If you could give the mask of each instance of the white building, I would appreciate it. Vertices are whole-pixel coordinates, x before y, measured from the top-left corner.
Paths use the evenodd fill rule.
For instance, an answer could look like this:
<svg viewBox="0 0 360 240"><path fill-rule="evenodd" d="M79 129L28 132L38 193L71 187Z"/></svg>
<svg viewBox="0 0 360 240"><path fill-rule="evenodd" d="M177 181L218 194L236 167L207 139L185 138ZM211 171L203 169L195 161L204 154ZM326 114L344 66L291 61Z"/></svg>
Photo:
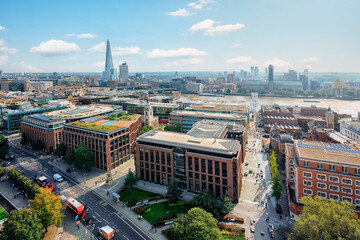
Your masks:
<svg viewBox="0 0 360 240"><path fill-rule="evenodd" d="M186 90L189 92L197 93L199 94L203 92L203 84L201 83L188 82L186 85Z"/></svg>
<svg viewBox="0 0 360 240"><path fill-rule="evenodd" d="M356 121L352 122L341 122L340 125L340 132L347 137L356 141L360 142L360 121Z"/></svg>
<svg viewBox="0 0 360 240"><path fill-rule="evenodd" d="M126 62L125 62L120 65L119 66L119 78L120 82L126 82L128 80L129 76L128 70L128 66Z"/></svg>

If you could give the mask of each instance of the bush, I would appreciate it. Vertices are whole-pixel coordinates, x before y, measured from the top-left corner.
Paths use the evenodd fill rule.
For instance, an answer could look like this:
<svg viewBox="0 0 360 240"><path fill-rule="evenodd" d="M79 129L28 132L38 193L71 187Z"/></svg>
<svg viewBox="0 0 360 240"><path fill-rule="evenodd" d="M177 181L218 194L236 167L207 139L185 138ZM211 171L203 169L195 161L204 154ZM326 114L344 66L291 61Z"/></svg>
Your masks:
<svg viewBox="0 0 360 240"><path fill-rule="evenodd" d="M3 167L0 167L0 178L5 175L6 171L7 170Z"/></svg>
<svg viewBox="0 0 360 240"><path fill-rule="evenodd" d="M35 196L39 191L39 186L37 185L32 181L24 176L22 173L15 169L11 169L8 173L9 178L12 180L15 185L24 190L31 196Z"/></svg>
<svg viewBox="0 0 360 240"><path fill-rule="evenodd" d="M177 217L174 213L173 215L170 215L169 217L169 215L161 217L157 219L156 220L153 224L155 227L159 227L160 226L165 225L165 223L169 221L173 221L178 218Z"/></svg>
<svg viewBox="0 0 360 240"><path fill-rule="evenodd" d="M241 227L237 225L233 224L218 223L218 228L222 230L226 230L231 232L236 231L238 231L245 232L245 228Z"/></svg>
<svg viewBox="0 0 360 240"><path fill-rule="evenodd" d="M151 205L149 204L145 204L147 205L144 205L134 208L133 211L140 215L145 212L145 211L151 207Z"/></svg>

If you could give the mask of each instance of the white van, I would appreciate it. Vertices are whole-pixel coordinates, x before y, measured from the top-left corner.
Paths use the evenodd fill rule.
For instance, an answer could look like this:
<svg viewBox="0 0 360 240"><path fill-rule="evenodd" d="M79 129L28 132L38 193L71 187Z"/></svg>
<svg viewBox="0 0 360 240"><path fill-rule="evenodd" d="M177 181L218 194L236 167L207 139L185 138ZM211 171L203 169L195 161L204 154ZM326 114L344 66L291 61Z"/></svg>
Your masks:
<svg viewBox="0 0 360 240"><path fill-rule="evenodd" d="M63 181L63 177L59 174L57 173L53 175L53 179L57 181L58 182L59 182Z"/></svg>

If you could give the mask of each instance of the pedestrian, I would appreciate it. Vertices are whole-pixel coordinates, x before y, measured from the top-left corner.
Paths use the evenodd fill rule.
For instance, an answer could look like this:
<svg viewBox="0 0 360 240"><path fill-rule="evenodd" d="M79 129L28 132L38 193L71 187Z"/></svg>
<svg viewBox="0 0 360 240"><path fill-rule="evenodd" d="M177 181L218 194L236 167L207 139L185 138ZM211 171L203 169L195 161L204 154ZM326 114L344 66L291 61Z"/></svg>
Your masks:
<svg viewBox="0 0 360 240"><path fill-rule="evenodd" d="M266 201L265 206L267 209L267 203Z"/></svg>
<svg viewBox="0 0 360 240"><path fill-rule="evenodd" d="M80 227L78 223L77 226L78 230L80 230Z"/></svg>

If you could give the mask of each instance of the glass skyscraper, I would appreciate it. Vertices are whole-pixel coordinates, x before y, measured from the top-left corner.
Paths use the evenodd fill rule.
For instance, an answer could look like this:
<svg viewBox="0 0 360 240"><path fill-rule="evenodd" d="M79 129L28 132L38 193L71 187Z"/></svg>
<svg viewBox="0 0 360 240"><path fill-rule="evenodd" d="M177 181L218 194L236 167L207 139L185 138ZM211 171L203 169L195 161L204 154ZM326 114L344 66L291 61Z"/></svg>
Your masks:
<svg viewBox="0 0 360 240"><path fill-rule="evenodd" d="M115 70L113 66L113 62L112 57L110 44L109 40L107 40L106 55L105 70L103 73L103 80L108 81L113 81L116 79L116 75Z"/></svg>

